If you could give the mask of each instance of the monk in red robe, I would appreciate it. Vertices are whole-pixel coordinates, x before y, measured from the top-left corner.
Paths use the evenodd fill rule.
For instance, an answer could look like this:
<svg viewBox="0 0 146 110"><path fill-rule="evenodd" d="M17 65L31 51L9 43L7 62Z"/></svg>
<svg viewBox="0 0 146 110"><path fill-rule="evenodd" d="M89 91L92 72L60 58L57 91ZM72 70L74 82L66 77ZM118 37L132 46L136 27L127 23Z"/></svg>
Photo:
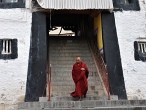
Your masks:
<svg viewBox="0 0 146 110"><path fill-rule="evenodd" d="M86 64L82 62L80 57L77 57L76 60L76 62L73 66L72 73L72 77L75 84L75 91L71 93L72 98L73 97L76 97L80 99L81 101L82 97L86 97L86 95L88 88L88 83L87 78L89 77L87 77L89 72Z"/></svg>

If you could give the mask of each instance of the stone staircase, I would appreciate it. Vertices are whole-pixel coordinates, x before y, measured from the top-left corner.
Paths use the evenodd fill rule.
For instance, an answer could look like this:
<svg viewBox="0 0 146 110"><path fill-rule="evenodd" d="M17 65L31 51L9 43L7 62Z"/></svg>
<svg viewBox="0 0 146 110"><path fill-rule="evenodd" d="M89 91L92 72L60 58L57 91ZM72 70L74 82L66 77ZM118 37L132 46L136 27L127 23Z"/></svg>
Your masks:
<svg viewBox="0 0 146 110"><path fill-rule="evenodd" d="M32 102L20 103L18 107L18 110L146 110L146 100L129 100L131 101L125 100L118 100L114 101L104 100L93 100L93 99L91 100L87 99L89 100L77 101L66 101L68 100L64 101L62 100L56 101L56 98L55 101L45 102Z"/></svg>
<svg viewBox="0 0 146 110"><path fill-rule="evenodd" d="M76 40L57 40L59 41L54 40L50 40L50 47L49 52L50 58L50 62L52 66L52 82L51 101L48 101L48 97L41 97L39 98L39 102L31 102L19 103L18 106L18 110L146 110L146 100L129 100L131 101L125 100L108 100L106 95L105 94L103 87L94 62L90 51L88 45L86 41ZM88 96L81 101L74 101L70 95L70 94L74 89L74 82L73 84L71 73L73 63L74 64L76 56L81 56L81 57L88 66L90 72L88 82L89 80L89 89L87 95Z"/></svg>
<svg viewBox="0 0 146 110"><path fill-rule="evenodd" d="M51 93L51 97L64 96L69 96L72 91L73 93L75 86L74 88L74 83L72 79L72 73L71 75L72 67L72 66L75 62L75 58L78 56L80 56L87 65L89 69L89 73L90 72L88 81L89 83L89 89L87 95L92 96L98 97L99 96L105 96L105 93L100 79L93 59L87 43L85 40L68 40L66 39L58 40L54 39L56 40L50 40L49 45L50 64L52 65L52 80L51 85L52 83Z"/></svg>

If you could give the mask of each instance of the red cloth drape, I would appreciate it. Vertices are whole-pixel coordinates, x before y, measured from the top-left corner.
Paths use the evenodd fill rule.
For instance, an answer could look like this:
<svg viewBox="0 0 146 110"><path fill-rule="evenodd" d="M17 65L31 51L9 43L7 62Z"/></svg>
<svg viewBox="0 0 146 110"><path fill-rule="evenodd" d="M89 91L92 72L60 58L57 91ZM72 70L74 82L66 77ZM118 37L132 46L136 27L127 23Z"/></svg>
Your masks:
<svg viewBox="0 0 146 110"><path fill-rule="evenodd" d="M72 77L75 84L75 91L71 93L71 96L76 97L80 97L86 95L88 88L88 83L87 78L85 74L86 74L87 71L88 73L88 69L85 63L81 62L79 63L75 63L73 66L72 73ZM86 70L81 70L81 68L84 68Z"/></svg>

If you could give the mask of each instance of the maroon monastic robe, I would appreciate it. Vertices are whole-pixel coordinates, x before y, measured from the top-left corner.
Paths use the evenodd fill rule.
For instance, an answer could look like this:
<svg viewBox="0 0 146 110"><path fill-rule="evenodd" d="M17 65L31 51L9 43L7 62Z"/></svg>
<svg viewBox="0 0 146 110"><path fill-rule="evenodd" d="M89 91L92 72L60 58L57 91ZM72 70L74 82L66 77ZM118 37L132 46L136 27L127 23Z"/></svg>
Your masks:
<svg viewBox="0 0 146 110"><path fill-rule="evenodd" d="M71 93L71 96L76 97L80 97L86 95L88 88L88 83L86 75L87 72L88 74L88 69L85 63L81 62L79 63L75 63L73 66L72 73L72 77L75 84L75 91ZM86 70L81 70L81 68L84 68Z"/></svg>

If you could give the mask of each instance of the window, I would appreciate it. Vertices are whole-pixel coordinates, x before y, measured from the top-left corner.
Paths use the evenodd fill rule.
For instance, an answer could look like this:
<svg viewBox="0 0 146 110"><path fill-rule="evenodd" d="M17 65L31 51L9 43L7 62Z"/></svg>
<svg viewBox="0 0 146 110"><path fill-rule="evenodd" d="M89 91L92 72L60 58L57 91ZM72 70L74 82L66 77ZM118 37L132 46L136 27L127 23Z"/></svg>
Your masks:
<svg viewBox="0 0 146 110"><path fill-rule="evenodd" d="M129 1L128 0L124 0L125 4L129 4Z"/></svg>
<svg viewBox="0 0 146 110"><path fill-rule="evenodd" d="M17 58L18 55L16 54L18 53L17 50L17 39L0 39L0 59L13 59Z"/></svg>
<svg viewBox="0 0 146 110"><path fill-rule="evenodd" d="M0 8L25 8L25 0L0 0Z"/></svg>
<svg viewBox="0 0 146 110"><path fill-rule="evenodd" d="M134 47L135 51L134 52L135 60L140 61L146 61L146 42L139 41L135 41L134 43Z"/></svg>
<svg viewBox="0 0 146 110"><path fill-rule="evenodd" d="M17 3L19 1L17 0L0 0L1 3Z"/></svg>
<svg viewBox="0 0 146 110"><path fill-rule="evenodd" d="M1 54L11 54L12 52L12 47L11 49L12 45L12 40L2 40L2 46L3 48Z"/></svg>
<svg viewBox="0 0 146 110"><path fill-rule="evenodd" d="M125 4L128 3L126 4L130 4L134 2L133 0L125 0Z"/></svg>
<svg viewBox="0 0 146 110"><path fill-rule="evenodd" d="M117 11L128 10L126 11L130 10L134 10L139 11L140 10L139 1L140 0L113 0L114 10Z"/></svg>

